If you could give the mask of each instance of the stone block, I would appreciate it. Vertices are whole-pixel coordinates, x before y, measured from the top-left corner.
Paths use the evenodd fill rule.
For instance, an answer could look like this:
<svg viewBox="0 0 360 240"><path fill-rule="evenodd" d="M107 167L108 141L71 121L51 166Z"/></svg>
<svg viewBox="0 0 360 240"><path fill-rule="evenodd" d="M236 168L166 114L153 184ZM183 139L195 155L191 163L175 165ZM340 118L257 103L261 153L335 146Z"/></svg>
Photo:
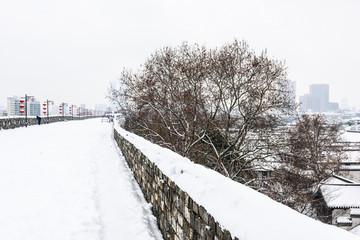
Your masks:
<svg viewBox="0 0 360 240"><path fill-rule="evenodd" d="M171 226L175 232L177 229L177 225L176 220L174 216L172 216L171 219Z"/></svg>
<svg viewBox="0 0 360 240"><path fill-rule="evenodd" d="M216 231L215 231L217 236L221 239L223 238L223 232L219 223L217 221L216 224Z"/></svg>
<svg viewBox="0 0 360 240"><path fill-rule="evenodd" d="M215 236L215 231L213 230L209 230L206 232L205 239L208 240L213 240Z"/></svg>
<svg viewBox="0 0 360 240"><path fill-rule="evenodd" d="M230 232L227 230L225 230L224 233L224 240L232 240L232 238Z"/></svg>
<svg viewBox="0 0 360 240"><path fill-rule="evenodd" d="M183 227L184 218L183 217L181 213L179 211L177 215L177 220L180 226Z"/></svg>
<svg viewBox="0 0 360 240"><path fill-rule="evenodd" d="M199 207L197 203L193 202L193 211L195 214L199 214Z"/></svg>
<svg viewBox="0 0 360 240"><path fill-rule="evenodd" d="M194 237L195 234L196 236L195 230L193 228L189 227L188 229L188 233L187 236L189 239L193 239Z"/></svg>
<svg viewBox="0 0 360 240"><path fill-rule="evenodd" d="M165 211L165 207L166 209L164 201L161 201L160 204L161 209L164 213Z"/></svg>
<svg viewBox="0 0 360 240"><path fill-rule="evenodd" d="M197 216L194 212L190 211L190 225L191 225L195 227L195 220Z"/></svg>
<svg viewBox="0 0 360 240"><path fill-rule="evenodd" d="M170 212L167 212L166 215L167 221L171 223L171 218L172 216Z"/></svg>
<svg viewBox="0 0 360 240"><path fill-rule="evenodd" d="M195 219L195 226L194 226L196 231L200 236L201 232L202 222L201 217L200 219L199 217Z"/></svg>
<svg viewBox="0 0 360 240"><path fill-rule="evenodd" d="M176 234L178 235L180 239L185 239L182 227L178 224L177 225L177 230Z"/></svg>
<svg viewBox="0 0 360 240"><path fill-rule="evenodd" d="M209 213L208 218L208 225L209 225L211 229L216 230L216 225L215 220Z"/></svg>
<svg viewBox="0 0 360 240"><path fill-rule="evenodd" d="M184 201L185 199L185 205L191 208L192 206L191 207L192 200L189 195L185 192L184 191L185 197Z"/></svg>
<svg viewBox="0 0 360 240"><path fill-rule="evenodd" d="M185 214L185 206L184 199L180 198L178 199L179 203L178 209L184 216Z"/></svg>
<svg viewBox="0 0 360 240"><path fill-rule="evenodd" d="M191 221L191 216L189 208L186 206L185 207L184 212L184 216L187 222L190 223Z"/></svg>
<svg viewBox="0 0 360 240"><path fill-rule="evenodd" d="M170 178L168 178L167 184L170 188L172 185L172 180L171 182Z"/></svg>
<svg viewBox="0 0 360 240"><path fill-rule="evenodd" d="M183 226L182 226L184 233L184 235L188 235L189 227L189 223L186 222L188 221L183 221Z"/></svg>
<svg viewBox="0 0 360 240"><path fill-rule="evenodd" d="M206 210L203 206L200 206L199 209L199 214L202 219L206 225L207 223L208 225L208 214Z"/></svg>
<svg viewBox="0 0 360 240"><path fill-rule="evenodd" d="M173 203L174 203L176 208L179 209L179 205L180 207L179 202L179 196L175 194L174 193L173 199Z"/></svg>

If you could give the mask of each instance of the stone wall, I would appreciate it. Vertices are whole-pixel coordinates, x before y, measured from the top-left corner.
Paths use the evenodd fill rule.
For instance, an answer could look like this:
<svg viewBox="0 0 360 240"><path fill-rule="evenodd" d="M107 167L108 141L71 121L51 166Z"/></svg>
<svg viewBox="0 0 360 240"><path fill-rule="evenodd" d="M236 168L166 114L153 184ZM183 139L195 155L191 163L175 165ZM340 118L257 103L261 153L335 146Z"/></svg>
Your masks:
<svg viewBox="0 0 360 240"><path fill-rule="evenodd" d="M232 240L231 234L227 230L223 230L220 225L202 206L198 204L185 192L181 189L170 179L138 149L114 130L114 137L135 177L147 201L152 204L152 209L153 213L157 219L158 225L163 235L164 239L169 240L183 239L196 240L214 240L219 239Z"/></svg>
<svg viewBox="0 0 360 240"><path fill-rule="evenodd" d="M25 117L10 117L6 118L0 118L0 130L5 129L11 129L19 127L25 127L26 125L26 121ZM99 116L76 117L68 116L61 117L63 116L52 116L48 118L42 116L41 124L56 122L62 121L75 120L79 120L97 117ZM27 122L27 126L33 125L37 125L38 123L36 117L28 117Z"/></svg>

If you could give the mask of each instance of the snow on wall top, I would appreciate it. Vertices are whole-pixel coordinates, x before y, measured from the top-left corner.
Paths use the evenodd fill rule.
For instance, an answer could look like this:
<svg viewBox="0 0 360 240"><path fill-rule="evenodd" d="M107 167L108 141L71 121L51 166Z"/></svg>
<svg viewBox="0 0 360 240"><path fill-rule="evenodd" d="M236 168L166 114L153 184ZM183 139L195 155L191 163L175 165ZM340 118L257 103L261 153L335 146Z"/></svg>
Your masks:
<svg viewBox="0 0 360 240"><path fill-rule="evenodd" d="M115 128L119 134L129 141L153 162L157 165L159 169L173 181L183 190L187 192L197 203L201 205L226 229L230 231L231 235L237 237L242 240L302 240L306 239L317 240L323 239L330 240L359 240L359 238L352 234L334 226L327 225L307 217L281 204L274 201L266 196L251 189L201 165L196 164L172 151L168 149L163 148L148 141L119 127L115 123ZM280 219L283 221L275 221Z"/></svg>

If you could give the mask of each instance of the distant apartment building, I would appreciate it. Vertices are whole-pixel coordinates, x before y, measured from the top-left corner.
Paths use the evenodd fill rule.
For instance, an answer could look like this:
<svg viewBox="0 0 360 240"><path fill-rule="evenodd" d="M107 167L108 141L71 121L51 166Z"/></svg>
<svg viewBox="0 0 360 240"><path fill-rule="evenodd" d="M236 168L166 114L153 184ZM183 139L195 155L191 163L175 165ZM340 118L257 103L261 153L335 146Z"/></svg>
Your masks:
<svg viewBox="0 0 360 240"><path fill-rule="evenodd" d="M8 97L7 100L7 108L8 116L20 116L20 99L16 96L12 96L14 97Z"/></svg>
<svg viewBox="0 0 360 240"><path fill-rule="evenodd" d="M329 85L327 84L314 84L310 85L310 93L299 97L300 103L300 111L303 112L311 111L312 112L321 112L336 111L340 108L339 107L338 103L333 102L329 102Z"/></svg>
<svg viewBox="0 0 360 240"><path fill-rule="evenodd" d="M345 110L350 110L350 107L348 106L348 102L346 98L342 98L341 100L340 109Z"/></svg>
<svg viewBox="0 0 360 240"><path fill-rule="evenodd" d="M7 111L5 110L0 110L0 117L8 116L7 115Z"/></svg>
<svg viewBox="0 0 360 240"><path fill-rule="evenodd" d="M311 94L306 94L304 95L299 97L300 107L300 112L307 112L307 110L312 108L312 99L310 95Z"/></svg>
<svg viewBox="0 0 360 240"><path fill-rule="evenodd" d="M329 85L325 84L312 84L314 85L310 85L310 94L312 101L312 108L311 108L313 112L325 112L329 110Z"/></svg>
<svg viewBox="0 0 360 240"><path fill-rule="evenodd" d="M40 112L41 108L40 102L33 97L32 97L27 101L28 105L27 112L28 116L40 116Z"/></svg>
<svg viewBox="0 0 360 240"><path fill-rule="evenodd" d="M24 114L20 114L20 104L21 106L20 100L21 99L16 96L12 96L14 97L8 97L7 100L7 110L8 116L20 116ZM32 97L27 100L27 115L30 116L36 116L40 115L40 102L33 97Z"/></svg>

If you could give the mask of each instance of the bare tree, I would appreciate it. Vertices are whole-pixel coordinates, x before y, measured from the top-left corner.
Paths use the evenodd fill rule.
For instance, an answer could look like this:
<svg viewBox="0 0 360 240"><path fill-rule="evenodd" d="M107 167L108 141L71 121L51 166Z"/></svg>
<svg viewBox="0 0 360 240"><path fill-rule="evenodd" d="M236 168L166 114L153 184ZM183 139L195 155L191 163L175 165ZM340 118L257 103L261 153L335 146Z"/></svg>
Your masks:
<svg viewBox="0 0 360 240"><path fill-rule="evenodd" d="M247 43L236 40L220 48L209 50L198 45L190 46L186 43L176 48L166 47L152 54L138 72L134 73L128 70L123 71L121 78L121 83L126 91L111 91L110 98L117 99L121 97L126 99L126 113L128 129L146 137L154 142L172 149L196 162L201 163L235 180L246 183L251 179L252 160L261 159L268 150L268 145L266 139L285 115L289 113L294 107L289 96L288 81L286 77L286 70L282 62L269 59L264 51L258 55L249 49Z"/></svg>
<svg viewBox="0 0 360 240"><path fill-rule="evenodd" d="M340 131L336 124L328 124L323 115L318 114L314 115L302 115L298 120L296 126L292 128L287 132L282 134L283 140L287 143L278 145L277 151L279 155L277 165L274 165L272 179L266 183L266 187L265 193L275 199L293 208L302 213L315 218L321 215L323 201L318 195L320 184L339 170L340 164L346 157L342 148L338 143L341 141Z"/></svg>

